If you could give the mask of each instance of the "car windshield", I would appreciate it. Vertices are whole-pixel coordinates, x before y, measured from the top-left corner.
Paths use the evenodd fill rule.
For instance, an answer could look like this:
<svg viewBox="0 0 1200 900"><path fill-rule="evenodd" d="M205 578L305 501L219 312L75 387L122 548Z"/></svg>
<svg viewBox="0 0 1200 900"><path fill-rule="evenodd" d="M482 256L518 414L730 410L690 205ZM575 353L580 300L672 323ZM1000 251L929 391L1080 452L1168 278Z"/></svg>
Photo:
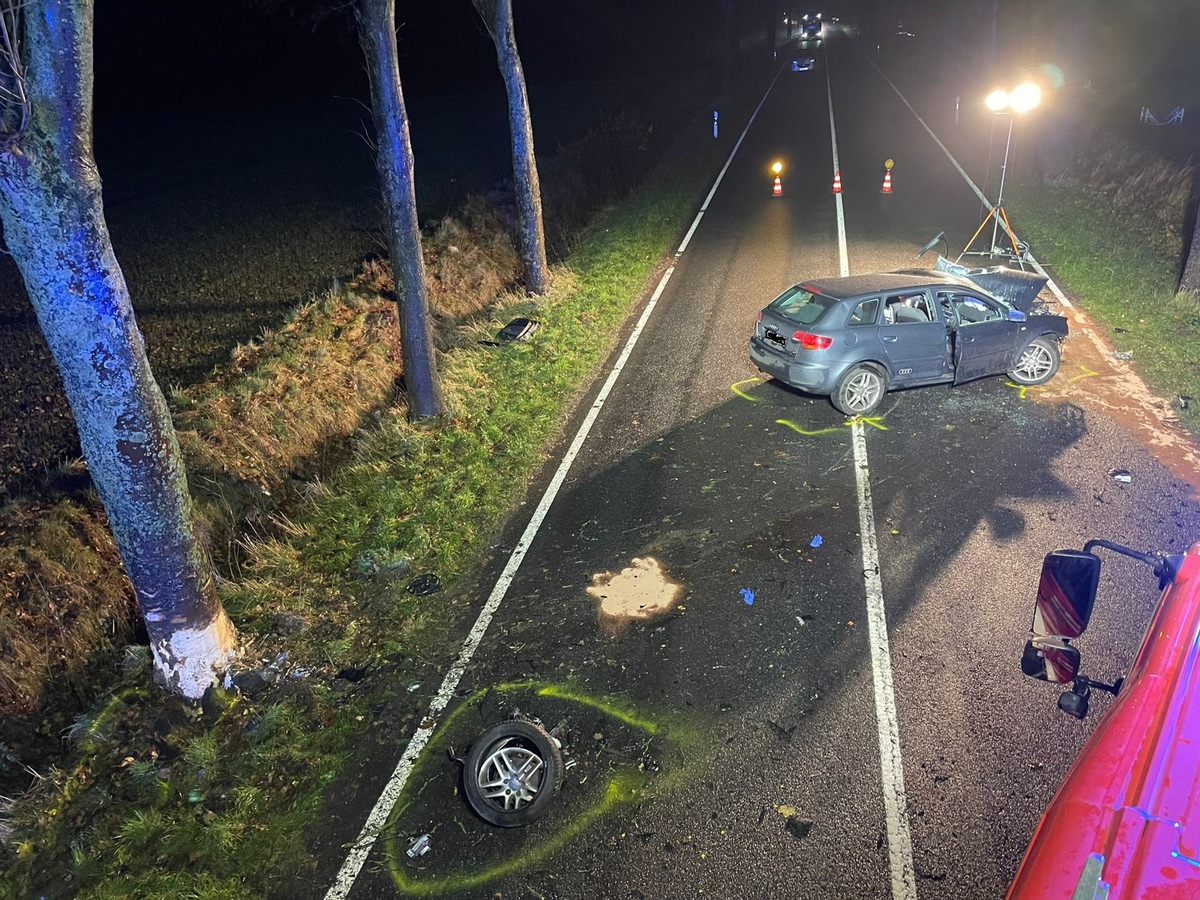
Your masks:
<svg viewBox="0 0 1200 900"><path fill-rule="evenodd" d="M771 302L768 307L772 312L798 324L810 325L816 323L828 309L837 304L837 300L811 291L800 285L795 285Z"/></svg>

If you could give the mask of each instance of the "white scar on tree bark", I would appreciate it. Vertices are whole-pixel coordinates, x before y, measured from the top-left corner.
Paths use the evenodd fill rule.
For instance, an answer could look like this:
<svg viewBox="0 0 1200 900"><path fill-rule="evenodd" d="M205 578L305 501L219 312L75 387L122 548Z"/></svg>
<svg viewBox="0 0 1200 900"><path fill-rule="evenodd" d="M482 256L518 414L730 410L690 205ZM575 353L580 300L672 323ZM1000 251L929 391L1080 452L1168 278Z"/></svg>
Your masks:
<svg viewBox="0 0 1200 900"><path fill-rule="evenodd" d="M156 666L155 680L161 680L188 699L196 700L201 698L208 687L220 681L218 675L224 671L236 654L233 636L233 626L223 611L205 627L198 629L181 629L173 633L170 638L152 644L152 651Z"/></svg>

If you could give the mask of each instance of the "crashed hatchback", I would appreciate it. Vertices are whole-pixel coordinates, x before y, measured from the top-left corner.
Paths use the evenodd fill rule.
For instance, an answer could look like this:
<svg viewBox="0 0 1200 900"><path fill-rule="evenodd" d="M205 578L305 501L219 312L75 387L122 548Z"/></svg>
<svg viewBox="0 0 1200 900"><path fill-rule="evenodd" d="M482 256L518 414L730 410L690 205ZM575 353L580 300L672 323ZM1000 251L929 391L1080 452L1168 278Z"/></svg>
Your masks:
<svg viewBox="0 0 1200 900"><path fill-rule="evenodd" d="M749 344L749 356L758 369L793 387L809 393L829 396L834 407L848 416L871 415L888 391L940 383L957 383L1004 373L1020 386L1045 384L1057 372L1060 361L1059 343L1069 333L1065 317L1033 312L1036 299L1047 278L1007 268L967 269L939 260L938 270L916 269L801 282L787 289L761 311Z"/></svg>

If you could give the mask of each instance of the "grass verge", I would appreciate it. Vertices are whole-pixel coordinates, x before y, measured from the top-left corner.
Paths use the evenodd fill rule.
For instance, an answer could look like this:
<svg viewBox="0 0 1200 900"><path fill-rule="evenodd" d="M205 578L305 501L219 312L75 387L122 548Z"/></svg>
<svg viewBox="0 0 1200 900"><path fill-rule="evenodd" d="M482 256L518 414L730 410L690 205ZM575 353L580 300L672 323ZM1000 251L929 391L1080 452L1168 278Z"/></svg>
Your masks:
<svg viewBox="0 0 1200 900"><path fill-rule="evenodd" d="M307 484L302 503L242 547L243 580L222 586L223 600L241 631L247 655L257 661L237 692L215 692L196 710L151 693L145 655L131 654L122 688L72 729L77 751L65 767L44 773L32 794L9 807L5 827L13 831L0 896L250 899L277 894L280 874L301 875L314 864L303 841L324 802L326 788L347 767L353 742L395 689L369 673L406 668L438 646L451 618L452 590L419 598L404 588L409 572L432 572L450 586L469 572L553 438L564 411L610 348L663 252L690 212L707 157L674 163L631 200L601 216L556 273L552 292L535 302L520 298L458 324L439 362L451 413L433 426L410 425L401 409L384 409L354 446L350 460L328 482ZM543 325L531 341L498 347L482 345L511 315L536 317Z"/></svg>
<svg viewBox="0 0 1200 900"><path fill-rule="evenodd" d="M1076 298L1101 329L1110 345L1121 351L1132 351L1134 367L1155 393L1173 401L1179 396L1200 398L1200 296L1175 290L1179 264L1178 243L1145 237L1146 223L1116 202L1082 184L1069 182L1037 186L1021 185L1013 191L1014 207L1020 210L1019 227L1041 261L1053 269L1057 280ZM1200 429L1200 415L1195 402L1177 410L1181 421L1193 434Z"/></svg>

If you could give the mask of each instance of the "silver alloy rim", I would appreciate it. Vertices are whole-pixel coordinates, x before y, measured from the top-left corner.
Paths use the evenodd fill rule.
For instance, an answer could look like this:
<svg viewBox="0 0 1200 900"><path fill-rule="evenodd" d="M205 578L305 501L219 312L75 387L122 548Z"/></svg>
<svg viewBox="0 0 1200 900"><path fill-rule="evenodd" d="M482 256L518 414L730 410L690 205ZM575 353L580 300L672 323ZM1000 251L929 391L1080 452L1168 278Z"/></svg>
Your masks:
<svg viewBox="0 0 1200 900"><path fill-rule="evenodd" d="M1035 381L1045 377L1051 370L1053 363L1050 350L1043 345L1035 343L1026 348L1017 367L1016 371L1026 380Z"/></svg>
<svg viewBox="0 0 1200 900"><path fill-rule="evenodd" d="M483 797L494 805L508 811L516 811L533 802L541 786L545 768L544 760L536 753L522 746L511 743L511 738L497 744L483 761L476 776L478 786Z"/></svg>
<svg viewBox="0 0 1200 900"><path fill-rule="evenodd" d="M847 385L847 406L857 412L869 409L878 402L882 389L881 379L875 373L868 371L863 371L854 376Z"/></svg>

